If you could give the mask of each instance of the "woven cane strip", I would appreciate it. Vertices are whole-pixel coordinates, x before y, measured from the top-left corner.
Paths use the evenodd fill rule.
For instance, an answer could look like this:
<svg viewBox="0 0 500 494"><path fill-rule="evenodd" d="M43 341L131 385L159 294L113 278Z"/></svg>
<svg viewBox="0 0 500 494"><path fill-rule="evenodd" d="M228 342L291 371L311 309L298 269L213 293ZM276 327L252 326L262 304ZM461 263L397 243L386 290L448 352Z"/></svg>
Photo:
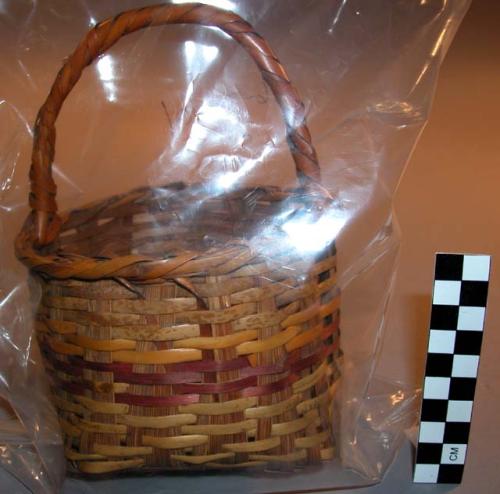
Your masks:
<svg viewBox="0 0 500 494"><path fill-rule="evenodd" d="M95 474L100 474L113 472L141 467L145 462L145 460L141 458L125 460L118 460L96 461L92 462L84 461L78 461L78 467L82 473Z"/></svg>
<svg viewBox="0 0 500 494"><path fill-rule="evenodd" d="M217 470L222 470L226 469L230 470L237 469L256 468L265 466L267 462L261 461L248 461L232 464L214 462L210 462L205 465L208 467Z"/></svg>
<svg viewBox="0 0 500 494"><path fill-rule="evenodd" d="M213 462L220 460L232 459L235 457L235 453L216 453L216 454L196 456L190 455L176 455L178 454L170 455L172 459L188 464L199 465L206 463Z"/></svg>

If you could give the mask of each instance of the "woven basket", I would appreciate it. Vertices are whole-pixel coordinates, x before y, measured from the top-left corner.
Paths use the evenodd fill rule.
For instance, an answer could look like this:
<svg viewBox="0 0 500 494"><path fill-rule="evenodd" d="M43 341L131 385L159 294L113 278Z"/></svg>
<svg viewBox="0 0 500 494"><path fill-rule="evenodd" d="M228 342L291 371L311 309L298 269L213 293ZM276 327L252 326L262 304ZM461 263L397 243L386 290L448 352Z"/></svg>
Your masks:
<svg viewBox="0 0 500 494"><path fill-rule="evenodd" d="M126 470L220 469L318 462L333 457L331 402L338 376L339 308L334 245L327 246L311 261L293 247L277 219L290 212L320 215L331 200L319 185L319 169L305 121L304 106L277 57L249 24L234 14L201 4L165 5L129 11L95 26L66 61L36 119L31 175L30 213L16 241L17 255L42 282L43 295L36 319L36 329L53 390L53 400L59 414L68 459L79 472L97 474ZM58 215L55 199L56 189L51 172L55 141L55 121L64 100L86 67L125 34L150 26L177 23L217 26L242 45L256 62L282 110L290 146L301 187L290 192L267 186L213 196L202 186L171 185L155 188L143 188ZM193 203L204 205L193 213Z"/></svg>

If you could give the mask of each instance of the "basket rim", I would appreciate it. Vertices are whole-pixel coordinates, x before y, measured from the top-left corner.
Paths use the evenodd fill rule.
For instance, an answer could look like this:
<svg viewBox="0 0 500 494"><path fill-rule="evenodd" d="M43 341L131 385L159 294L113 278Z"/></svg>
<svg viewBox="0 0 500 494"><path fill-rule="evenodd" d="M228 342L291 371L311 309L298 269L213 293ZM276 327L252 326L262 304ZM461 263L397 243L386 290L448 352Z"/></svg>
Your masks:
<svg viewBox="0 0 500 494"><path fill-rule="evenodd" d="M161 256L134 254L110 257L82 255L62 250L47 253L47 247L39 248L37 244L36 227L36 219L33 214L29 214L15 240L15 251L18 259L30 269L45 278L62 280L71 279L86 281L96 281L106 279L124 279L136 283L203 275L209 270L215 270L222 275L244 268L252 260L264 256L268 261L267 249L280 249L276 238L259 239L260 248L241 238L236 238L222 248L191 249L168 256ZM133 203L158 193L193 194L193 196L204 194L207 199L228 199L251 193L265 194L266 200L277 202L292 198L298 198L297 205L306 198L309 205L313 202L321 209L326 201L322 194L314 195L302 188L282 189L276 186L264 186L235 189L218 195L212 195L205 184L185 184L180 181L160 186L144 186L72 209L60 214L62 223L60 231L77 227L110 208ZM273 233L280 232L277 227Z"/></svg>

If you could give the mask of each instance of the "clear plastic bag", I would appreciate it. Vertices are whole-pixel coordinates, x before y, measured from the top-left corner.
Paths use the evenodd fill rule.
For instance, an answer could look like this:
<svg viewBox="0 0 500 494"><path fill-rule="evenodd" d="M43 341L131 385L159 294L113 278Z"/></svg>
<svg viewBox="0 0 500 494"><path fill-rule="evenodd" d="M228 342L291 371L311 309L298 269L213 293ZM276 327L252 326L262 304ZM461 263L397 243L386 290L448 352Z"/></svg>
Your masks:
<svg viewBox="0 0 500 494"><path fill-rule="evenodd" d="M342 294L341 317L342 367L332 417L337 459L299 468L293 475L256 471L161 477L161 485L192 490L216 481L218 490L264 492L344 487L380 481L396 454L406 429L414 423L416 392L410 383L377 379L376 367L384 331L384 321L397 262L399 235L392 209L392 198L406 161L427 118L440 63L469 2L465 0L395 2L391 0L361 1L232 1L219 0L206 3L237 13L270 43L301 96L321 170L321 185L303 182L299 201L306 214L297 215L296 195L286 195L279 208L250 223L244 211L229 231L216 222L194 244L188 233L175 235L177 243L183 250L204 249L245 242L261 256L276 259L277 251L291 249L304 260L303 275L307 275L318 253L334 240L337 247L337 283ZM270 91L249 56L231 38L214 27L177 25L152 27L127 36L103 54L85 72L67 100L57 122L56 154L53 169L61 212L144 186L155 188L171 183L202 184L200 193L187 194L180 188L167 189L169 200L185 202L174 224L194 232L212 201L243 189L250 191L246 204L258 205L262 186L281 191L295 190L297 183L283 119ZM2 269L0 292L0 350L2 357L0 395L8 405L0 429L0 452L3 466L34 492L57 492L65 475L64 447L34 331L34 308L40 299L39 285L28 281L28 272L16 258L13 245L28 210L28 178L33 122L61 64L91 27L124 10L147 6L146 2L49 1L37 4L23 0L1 4L2 99L0 103L0 245ZM301 110L287 96L281 101L289 131L301 123ZM146 492L154 492L160 480L133 479ZM89 492L100 489L74 480L71 489ZM142 242L132 254L150 254L153 243ZM97 254L105 257L120 251L122 245L109 246ZM314 209L320 196L334 198L318 210ZM165 225L160 220L151 227L157 236ZM282 269L297 269L279 257ZM292 139L292 154L302 145Z"/></svg>

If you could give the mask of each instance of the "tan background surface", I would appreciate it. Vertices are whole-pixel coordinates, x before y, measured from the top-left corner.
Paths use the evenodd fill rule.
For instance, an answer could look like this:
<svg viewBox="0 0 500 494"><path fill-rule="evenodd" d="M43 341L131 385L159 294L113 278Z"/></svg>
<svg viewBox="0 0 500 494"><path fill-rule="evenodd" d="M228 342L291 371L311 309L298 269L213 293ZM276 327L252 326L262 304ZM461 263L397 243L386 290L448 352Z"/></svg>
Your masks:
<svg viewBox="0 0 500 494"><path fill-rule="evenodd" d="M497 451L500 440L500 230L500 192L500 2L492 0L474 0L444 62L430 119L417 146L397 193L396 208L403 235L400 264L395 293L389 316L389 327L384 348L383 372L389 376L413 379L419 384L422 378L430 307L430 291L432 284L434 253L438 251L487 253L493 255L489 300L469 450L463 484L452 491L457 494L500 492L500 456Z"/></svg>

